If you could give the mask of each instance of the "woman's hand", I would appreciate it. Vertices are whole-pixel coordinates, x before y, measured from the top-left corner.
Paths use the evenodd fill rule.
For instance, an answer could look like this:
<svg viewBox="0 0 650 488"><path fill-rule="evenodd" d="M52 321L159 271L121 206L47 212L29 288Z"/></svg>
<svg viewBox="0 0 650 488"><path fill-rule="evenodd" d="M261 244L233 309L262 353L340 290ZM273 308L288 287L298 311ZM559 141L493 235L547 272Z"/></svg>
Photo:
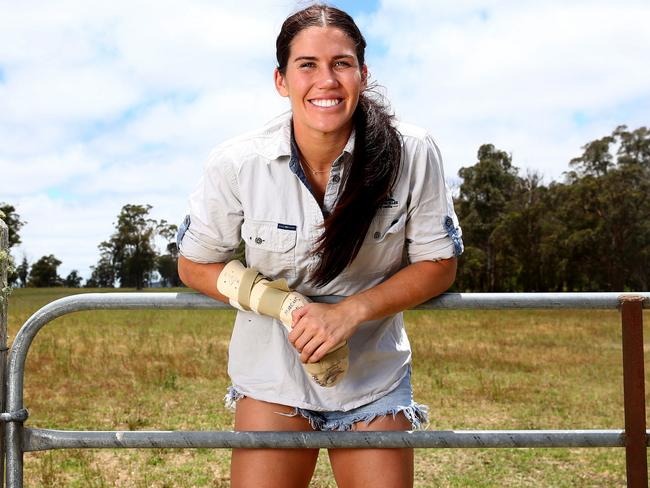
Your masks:
<svg viewBox="0 0 650 488"><path fill-rule="evenodd" d="M317 362L334 347L350 337L363 322L380 319L412 307L444 292L453 283L456 272L456 258L434 261L420 261L407 266L385 281L360 293L350 296L335 304L311 303L293 312L293 328L289 335L289 340L301 354L300 358L302 362Z"/></svg>
<svg viewBox="0 0 650 488"><path fill-rule="evenodd" d="M341 302L336 304L310 303L303 307L294 311L292 315L293 321L292 330L288 336L289 340L300 354L300 360L304 363L312 363L320 361L329 351L349 338L354 332L360 323L354 320L342 301Z"/></svg>

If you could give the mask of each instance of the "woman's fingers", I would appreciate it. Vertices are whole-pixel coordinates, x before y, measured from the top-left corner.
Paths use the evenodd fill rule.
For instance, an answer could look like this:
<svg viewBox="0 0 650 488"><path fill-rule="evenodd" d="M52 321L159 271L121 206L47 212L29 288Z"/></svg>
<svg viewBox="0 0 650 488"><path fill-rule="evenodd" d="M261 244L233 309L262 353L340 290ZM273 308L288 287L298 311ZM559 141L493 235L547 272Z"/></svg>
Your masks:
<svg viewBox="0 0 650 488"><path fill-rule="evenodd" d="M318 362L329 350L332 346L330 342L321 336L315 336L302 347L300 357L301 362L306 363L311 363Z"/></svg>
<svg viewBox="0 0 650 488"><path fill-rule="evenodd" d="M307 313L308 309L307 310L308 305L303 306L297 309L292 312L292 327L296 327L295 326L303 316Z"/></svg>
<svg viewBox="0 0 650 488"><path fill-rule="evenodd" d="M305 324L301 322L302 318L297 321L294 320L293 326L291 331L288 336L289 341L295 346L296 342L301 335L305 332Z"/></svg>
<svg viewBox="0 0 650 488"><path fill-rule="evenodd" d="M306 346L314 339L313 336L306 332L303 332L292 344L298 352L302 353Z"/></svg>
<svg viewBox="0 0 650 488"><path fill-rule="evenodd" d="M293 327L287 338L300 354L300 358L303 363L310 362L318 362L333 347L347 338L344 330L341 326L345 319L337 310L334 305L326 304L311 303L293 312Z"/></svg>
<svg viewBox="0 0 650 488"><path fill-rule="evenodd" d="M304 363L315 363L320 361L330 350L334 346L329 342L326 341L322 343L310 354L304 348L301 357L301 361Z"/></svg>

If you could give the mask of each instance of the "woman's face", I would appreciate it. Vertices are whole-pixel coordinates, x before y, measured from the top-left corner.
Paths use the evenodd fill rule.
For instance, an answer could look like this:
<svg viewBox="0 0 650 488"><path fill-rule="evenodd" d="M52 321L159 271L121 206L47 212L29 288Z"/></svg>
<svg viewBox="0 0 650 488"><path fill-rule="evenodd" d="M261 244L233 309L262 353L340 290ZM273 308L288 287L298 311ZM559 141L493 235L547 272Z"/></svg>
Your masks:
<svg viewBox="0 0 650 488"><path fill-rule="evenodd" d="M275 77L276 88L281 95L290 98L292 107L294 128L297 135L309 131L321 134L334 134L339 133L343 136L348 136L352 126L352 117L358 103L360 92L366 87L367 66L359 66L353 41L341 30L333 27L310 27L301 31L292 41L286 70L283 76L276 68Z"/></svg>

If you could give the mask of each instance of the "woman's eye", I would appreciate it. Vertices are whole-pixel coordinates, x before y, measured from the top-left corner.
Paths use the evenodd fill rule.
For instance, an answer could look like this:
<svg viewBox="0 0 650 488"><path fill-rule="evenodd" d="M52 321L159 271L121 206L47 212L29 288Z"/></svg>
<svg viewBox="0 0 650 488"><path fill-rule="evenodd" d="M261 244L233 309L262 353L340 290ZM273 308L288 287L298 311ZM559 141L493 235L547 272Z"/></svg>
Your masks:
<svg viewBox="0 0 650 488"><path fill-rule="evenodd" d="M345 61L338 61L335 63L335 67L350 67L351 65L349 62Z"/></svg>
<svg viewBox="0 0 650 488"><path fill-rule="evenodd" d="M311 62L305 62L301 64L298 66L301 68L310 68L315 67L315 63Z"/></svg>

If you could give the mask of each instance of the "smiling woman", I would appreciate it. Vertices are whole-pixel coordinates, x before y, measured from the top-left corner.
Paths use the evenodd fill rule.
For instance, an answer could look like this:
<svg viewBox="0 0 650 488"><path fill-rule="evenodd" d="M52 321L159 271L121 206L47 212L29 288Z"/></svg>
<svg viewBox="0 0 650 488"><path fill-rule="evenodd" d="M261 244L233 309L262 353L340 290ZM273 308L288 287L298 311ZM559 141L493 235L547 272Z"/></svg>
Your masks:
<svg viewBox="0 0 650 488"><path fill-rule="evenodd" d="M283 96L290 98L294 120L294 129L297 139L312 138L326 138L333 141L337 139L347 142L352 129L352 116L357 106L360 93L366 84L367 68L359 66L353 41L341 30L315 26L303 30L294 39L291 45L291 58L286 66L276 69L275 79L277 90ZM328 166L331 161L325 161L323 168Z"/></svg>
<svg viewBox="0 0 650 488"><path fill-rule="evenodd" d="M275 87L280 95L288 98L292 109L260 130L226 142L212 152L201 181L190 198L190 211L179 233L179 274L187 285L239 308L229 349L229 374L233 383L225 400L234 407L236 431L368 430L409 430L425 424L427 408L414 402L410 379L411 352L400 312L444 292L454 281L457 255L463 251L460 230L445 183L438 149L424 130L395 121L382 102L368 91L364 38L351 17L340 9L318 4L299 11L285 20L276 42ZM233 450L231 470L232 487L300 487L309 485L319 451L315 450L256 450ZM408 487L413 485L413 451L409 449L330 450L330 460L338 486ZM299 363L323 363L345 344L347 370L325 371L335 382L314 381ZM286 296L292 289L317 301L304 301L293 312L287 331L277 317L284 302L274 303L273 296ZM224 268L243 239L249 268L233 279ZM330 295L342 297L331 304Z"/></svg>

